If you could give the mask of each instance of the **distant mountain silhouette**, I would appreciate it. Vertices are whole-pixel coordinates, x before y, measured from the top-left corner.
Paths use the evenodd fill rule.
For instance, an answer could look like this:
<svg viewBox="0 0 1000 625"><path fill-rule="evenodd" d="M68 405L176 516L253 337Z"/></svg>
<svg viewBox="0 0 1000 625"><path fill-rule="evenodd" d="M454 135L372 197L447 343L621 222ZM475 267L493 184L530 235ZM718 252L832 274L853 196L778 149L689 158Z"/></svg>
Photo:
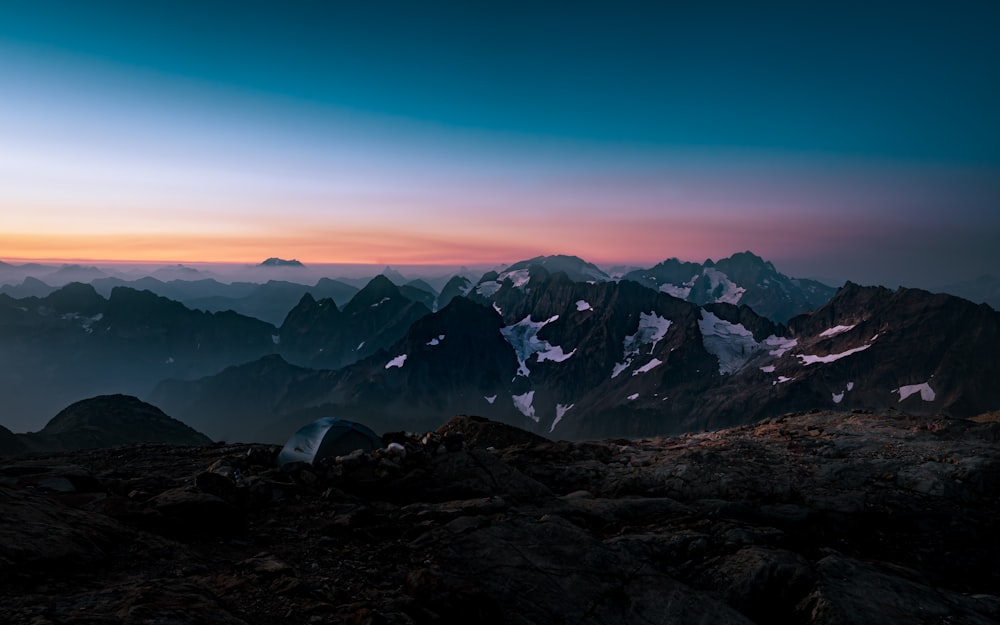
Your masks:
<svg viewBox="0 0 1000 625"><path fill-rule="evenodd" d="M18 285L10 285L8 284L0 285L0 292L14 298L35 297L44 297L56 290L59 287L51 286L36 278L28 276Z"/></svg>
<svg viewBox="0 0 1000 625"><path fill-rule="evenodd" d="M275 257L272 257L265 260L258 265L258 267L304 267L304 264L295 259L287 260Z"/></svg>
<svg viewBox="0 0 1000 625"><path fill-rule="evenodd" d="M986 274L973 279L941 286L932 290L953 294L977 303L984 303L989 305L995 310L1000 310L1000 280L997 276Z"/></svg>

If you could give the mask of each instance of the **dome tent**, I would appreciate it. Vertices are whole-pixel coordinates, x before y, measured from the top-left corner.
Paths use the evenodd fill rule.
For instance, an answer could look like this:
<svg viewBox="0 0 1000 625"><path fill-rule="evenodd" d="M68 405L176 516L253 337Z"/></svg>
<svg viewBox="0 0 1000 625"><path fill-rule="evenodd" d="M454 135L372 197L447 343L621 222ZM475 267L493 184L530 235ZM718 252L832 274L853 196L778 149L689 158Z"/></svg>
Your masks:
<svg viewBox="0 0 1000 625"><path fill-rule="evenodd" d="M289 438L278 456L278 465L294 462L303 462L312 463L324 458L345 455L355 450L360 449L368 451L383 447L380 437L367 427L358 423L329 417L317 420L302 427Z"/></svg>

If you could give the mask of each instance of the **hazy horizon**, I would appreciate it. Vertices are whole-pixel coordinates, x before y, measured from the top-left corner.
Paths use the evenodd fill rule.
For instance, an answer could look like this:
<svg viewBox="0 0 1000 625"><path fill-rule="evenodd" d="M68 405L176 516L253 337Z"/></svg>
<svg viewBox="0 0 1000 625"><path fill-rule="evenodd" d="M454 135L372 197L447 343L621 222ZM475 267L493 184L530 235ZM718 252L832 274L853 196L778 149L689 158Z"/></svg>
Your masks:
<svg viewBox="0 0 1000 625"><path fill-rule="evenodd" d="M440 278L457 274L463 270L475 279L488 271L501 269L529 258L507 259L492 263L427 264L339 263L310 263L292 256L282 257L269 257L302 262L302 267L268 267L260 265L264 259L254 262L172 261L141 261L94 259L34 259L0 258L0 262L17 267L36 263L55 270L67 267L96 268L112 276L130 279L185 268L199 271L195 279L212 278L222 281L265 281L273 279L310 284L321 278L342 278L355 280L374 277L389 268L409 279ZM877 279L878 272L861 272L857 275L847 275L842 272L822 273L823 266L816 265L820 272L809 270L809 263L785 266L762 256L764 261L771 261L778 271L792 278L816 280L830 286L838 287L848 281L864 285L934 289L975 279L984 276L997 276L993 268L984 267L982 271L950 279L933 280L929 275L915 281ZM741 252L755 253L752 249L716 257L688 258L666 257L654 263L642 264L624 262L592 263L607 273L624 267L647 269L661 262L675 258L683 262L703 263L709 260L715 262ZM22 278L19 272L12 280L0 275L0 284L18 284ZM184 279L181 274L166 276L163 280ZM576 254L566 254L590 262L589 258Z"/></svg>

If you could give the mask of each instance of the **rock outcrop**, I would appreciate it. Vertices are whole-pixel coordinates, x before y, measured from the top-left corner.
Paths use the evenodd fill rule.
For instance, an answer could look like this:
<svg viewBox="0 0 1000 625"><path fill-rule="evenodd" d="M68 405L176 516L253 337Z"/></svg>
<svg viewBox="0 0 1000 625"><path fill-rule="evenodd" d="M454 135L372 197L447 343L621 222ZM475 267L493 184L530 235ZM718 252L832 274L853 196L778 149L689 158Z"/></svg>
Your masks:
<svg viewBox="0 0 1000 625"><path fill-rule="evenodd" d="M159 408L128 395L117 394L98 396L76 402L61 411L38 432L13 435L14 443L0 431L0 455L10 455L27 450L34 451L73 450L108 447L125 444L147 442L181 445L205 445L213 442L210 438L162 412Z"/></svg>
<svg viewBox="0 0 1000 625"><path fill-rule="evenodd" d="M151 444L21 457L0 464L0 622L9 623L420 623L789 623L819 625L902 623L997 623L1000 615L997 529L1000 516L1000 424L892 414L814 413L791 415L731 430L658 439L554 442L464 416L427 435L387 434L388 448L369 453L358 452L316 465L273 466L277 447L221 444L190 448Z"/></svg>

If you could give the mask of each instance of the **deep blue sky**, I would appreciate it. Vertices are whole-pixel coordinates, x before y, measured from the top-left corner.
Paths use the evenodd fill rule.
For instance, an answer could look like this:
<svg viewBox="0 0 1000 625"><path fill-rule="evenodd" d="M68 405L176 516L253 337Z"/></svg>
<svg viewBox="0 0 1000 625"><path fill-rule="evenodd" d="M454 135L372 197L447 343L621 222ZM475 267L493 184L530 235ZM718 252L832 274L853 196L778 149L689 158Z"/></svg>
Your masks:
<svg viewBox="0 0 1000 625"><path fill-rule="evenodd" d="M713 2L682 3L392 2L40 2L4 9L0 33L6 39L116 62L133 68L202 79L359 111L381 113L460 127L642 144L758 147L883 156L996 163L1000 157L1000 2L902 3L793 2L781 3Z"/></svg>
<svg viewBox="0 0 1000 625"><path fill-rule="evenodd" d="M851 255L854 272L880 265L898 273L870 273L870 281L917 281L907 270L911 263L951 264L934 279L995 270L999 258L991 243L1000 237L1000 3L772 2L566 2L41 2L0 6L0 74L14 95L0 110L0 130L18 131L19 146L48 131L73 139L39 141L36 162L70 162L72 149L101 152L93 161L129 168L138 145L174 146L148 167L183 170L185 150L206 154L199 169L229 175L228 163L261 152L242 172L279 171L282 182L266 189L276 197L289 191L287 206L324 181L290 182L294 172L325 170L365 152L350 180L364 180L365 192L399 184L400 204L379 200L384 222L437 203L449 207L433 217L438 234L464 213L486 216L518 202L517 220L534 230L549 228L574 211L555 197L586 215L616 212L634 216L639 229L661 228L662 250L645 248L638 259L596 249L592 238L550 235L560 249L508 246L510 253L572 253L601 260L644 261L678 255L695 260L748 248L812 274L843 278L833 260ZM736 232L713 241L705 232L733 222L733 214L760 225L741 242ZM9 166L0 176L21 176L20 195L0 196L9 211L35 192L24 179L45 176ZM357 220L348 207L327 196L332 230ZM150 211L182 211L195 192L188 189L175 208L151 201ZM819 238L814 246L778 242L778 238ZM468 183L467 196L433 194ZM7 230L40 228L24 216ZM458 245L452 239L427 236L429 245ZM90 189L95 195L82 206L95 207L105 191ZM239 214L239 197L225 196L233 214ZM49 194L37 206L66 202ZM451 238L467 237L470 223ZM509 204L490 204L501 194Z"/></svg>

